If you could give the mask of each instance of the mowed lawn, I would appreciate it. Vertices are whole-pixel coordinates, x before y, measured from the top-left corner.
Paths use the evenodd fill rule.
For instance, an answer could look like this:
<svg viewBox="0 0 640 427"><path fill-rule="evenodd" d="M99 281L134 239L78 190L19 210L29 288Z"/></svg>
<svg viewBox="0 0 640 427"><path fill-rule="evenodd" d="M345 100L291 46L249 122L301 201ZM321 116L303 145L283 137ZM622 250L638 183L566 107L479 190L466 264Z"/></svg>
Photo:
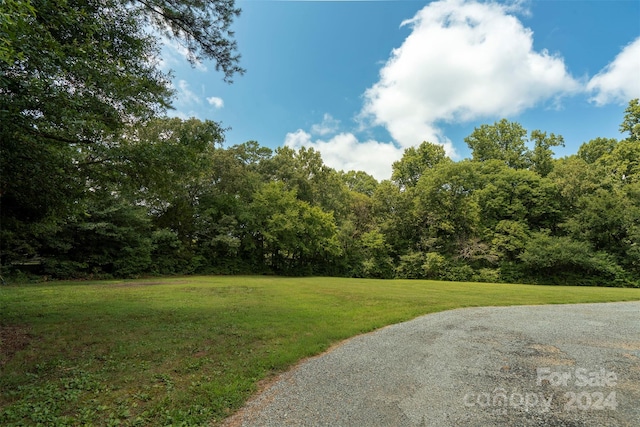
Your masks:
<svg viewBox="0 0 640 427"><path fill-rule="evenodd" d="M340 340L424 314L461 307L499 305L574 303L640 300L640 289L540 286L398 280L391 281L330 278L228 277L183 277L126 281L64 282L0 287L0 425L141 425L216 425L239 408L258 388L260 381L286 369L301 359L321 352Z"/></svg>

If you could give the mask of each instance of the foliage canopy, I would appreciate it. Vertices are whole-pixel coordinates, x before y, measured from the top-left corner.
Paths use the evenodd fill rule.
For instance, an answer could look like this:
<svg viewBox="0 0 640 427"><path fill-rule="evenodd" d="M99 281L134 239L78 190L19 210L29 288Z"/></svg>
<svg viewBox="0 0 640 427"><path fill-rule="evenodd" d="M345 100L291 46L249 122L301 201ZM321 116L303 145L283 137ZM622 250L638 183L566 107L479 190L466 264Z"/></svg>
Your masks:
<svg viewBox="0 0 640 427"><path fill-rule="evenodd" d="M466 139L473 157L454 163L441 146L427 142L406 150L402 159L394 163L391 180L380 182L362 171L334 171L314 149L266 148L253 141L223 149L224 129L213 121L171 119L164 116L173 96L168 75L158 70L159 33L184 45L190 61L213 60L227 82L242 72L230 25L239 12L232 0L66 0L57 2L4 0L0 16L0 143L1 263L4 272L56 277L100 277L190 273L260 273L333 275L382 278L399 277L463 280L637 286L640 280L640 112L638 99L629 102L620 127L624 140L596 138L582 145L577 154L556 160L553 149L564 144L562 136L524 129L519 123L504 120L478 127Z"/></svg>

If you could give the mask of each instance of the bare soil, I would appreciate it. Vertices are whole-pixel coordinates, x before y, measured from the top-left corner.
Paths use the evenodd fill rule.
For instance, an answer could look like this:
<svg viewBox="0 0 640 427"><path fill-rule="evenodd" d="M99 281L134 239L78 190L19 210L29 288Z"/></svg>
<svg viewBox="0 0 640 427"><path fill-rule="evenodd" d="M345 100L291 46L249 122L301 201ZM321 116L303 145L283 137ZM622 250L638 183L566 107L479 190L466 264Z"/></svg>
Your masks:
<svg viewBox="0 0 640 427"><path fill-rule="evenodd" d="M15 325L0 325L0 367L2 367L12 359L16 353L26 348L30 344L32 337L30 334L30 330L27 326Z"/></svg>

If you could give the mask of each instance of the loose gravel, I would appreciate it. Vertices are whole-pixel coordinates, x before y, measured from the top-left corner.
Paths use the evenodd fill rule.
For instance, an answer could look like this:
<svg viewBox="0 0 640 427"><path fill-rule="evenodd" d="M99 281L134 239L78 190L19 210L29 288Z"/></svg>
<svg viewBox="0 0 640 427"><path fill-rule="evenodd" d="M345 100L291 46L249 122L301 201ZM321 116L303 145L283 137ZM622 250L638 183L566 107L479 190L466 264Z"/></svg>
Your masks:
<svg viewBox="0 0 640 427"><path fill-rule="evenodd" d="M438 426L588 426L640 426L640 302L621 303L474 308L459 309L428 315L348 340L323 355L307 360L281 376L224 424L229 427L242 426Z"/></svg>

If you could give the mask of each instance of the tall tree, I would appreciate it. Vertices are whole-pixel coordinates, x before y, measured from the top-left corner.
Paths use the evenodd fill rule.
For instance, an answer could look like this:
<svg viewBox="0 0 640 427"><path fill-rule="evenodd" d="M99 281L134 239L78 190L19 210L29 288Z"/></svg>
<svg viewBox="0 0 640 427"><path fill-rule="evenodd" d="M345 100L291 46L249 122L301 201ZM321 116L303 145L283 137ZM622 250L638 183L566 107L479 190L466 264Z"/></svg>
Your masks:
<svg viewBox="0 0 640 427"><path fill-rule="evenodd" d="M338 213L346 204L347 187L340 175L333 169L325 165L320 153L312 148L301 147L298 151L285 146L276 149L274 156L267 161L264 170L272 180L284 182L288 190L294 190L298 198L311 204L321 206L324 210Z"/></svg>
<svg viewBox="0 0 640 427"><path fill-rule="evenodd" d="M5 254L29 256L32 251L24 242L33 242L45 225L47 230L75 212L86 188L100 186L99 177L93 174L97 162L108 165L112 150L118 148L123 130L133 124L144 122L164 111L170 104L172 93L168 75L158 69L159 38L149 32L150 25L185 45L191 61L213 59L226 80L243 71L238 65L239 58L230 25L239 12L232 0L191 0L178 2L169 0L69 0L63 1L27 0L3 2L0 23L0 196L3 232L11 235L11 239L3 239L3 262L7 261Z"/></svg>
<svg viewBox="0 0 640 427"><path fill-rule="evenodd" d="M464 241L476 235L480 221L480 210L476 191L480 185L480 176L477 162L465 160L457 163L442 163L429 173L422 176L416 187L415 196L414 211L420 225L419 231L423 239L435 239L440 247L450 248L459 241Z"/></svg>
<svg viewBox="0 0 640 427"><path fill-rule="evenodd" d="M553 134L547 135L547 133L537 130L531 131L531 138L534 142L534 149L530 152L531 168L536 172L545 178L553 169L553 157L554 153L551 147L564 146L564 140L562 136Z"/></svg>
<svg viewBox="0 0 640 427"><path fill-rule="evenodd" d="M629 132L629 139L639 142L640 140L640 99L636 98L631 100L625 110L625 114L623 122L620 126L620 132Z"/></svg>
<svg viewBox="0 0 640 427"><path fill-rule="evenodd" d="M530 162L529 153L526 147L527 137L527 131L518 123L504 119L491 125L483 125L475 129L469 136L464 139L467 144L472 151L472 159L475 161L486 161L495 159L504 161L509 167L520 169L530 167Z"/></svg>
<svg viewBox="0 0 640 427"><path fill-rule="evenodd" d="M577 156L586 162L590 164L594 163L605 154L610 154L618 143L617 139L609 138L601 138L599 137L582 144L578 150Z"/></svg>
<svg viewBox="0 0 640 427"><path fill-rule="evenodd" d="M352 170L347 172L340 172L340 176L342 180L350 190L372 197L379 184L379 182L371 175L363 171L356 171Z"/></svg>
<svg viewBox="0 0 640 427"><path fill-rule="evenodd" d="M510 168L495 160L481 164L478 168L478 172L482 174L480 184L482 188L476 191L481 211L481 217L483 225L488 228L493 229L500 221L507 220L522 222L525 227L534 230L542 228L553 228L558 220L560 212L558 190L551 180L543 177L530 170L518 170Z"/></svg>
<svg viewBox="0 0 640 427"><path fill-rule="evenodd" d="M263 254L269 265L274 271L284 273L312 273L322 266L322 261L329 262L331 258L340 254L340 248L336 233L336 227L333 214L322 211L318 206L312 206L307 202L296 198L295 190L287 190L282 182L271 182L263 186L256 194L250 208L254 211L252 227L258 248L263 251Z"/></svg>
<svg viewBox="0 0 640 427"><path fill-rule="evenodd" d="M419 179L426 170L434 167L441 162L450 160L446 156L445 149L440 145L424 141L417 147L412 147L405 149L401 160L394 162L392 166L392 180L398 184L403 189L415 187Z"/></svg>

